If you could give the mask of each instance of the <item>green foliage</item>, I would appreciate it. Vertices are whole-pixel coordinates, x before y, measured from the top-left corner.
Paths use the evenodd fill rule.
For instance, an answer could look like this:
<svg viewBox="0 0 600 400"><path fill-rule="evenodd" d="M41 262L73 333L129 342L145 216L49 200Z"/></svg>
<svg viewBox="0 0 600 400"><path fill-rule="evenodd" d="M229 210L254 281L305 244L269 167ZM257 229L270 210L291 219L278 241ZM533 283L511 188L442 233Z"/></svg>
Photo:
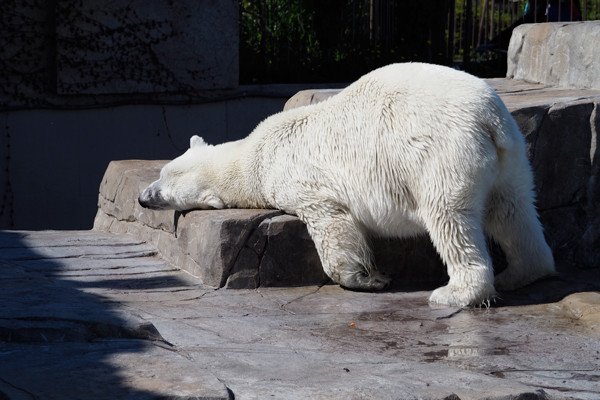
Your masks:
<svg viewBox="0 0 600 400"><path fill-rule="evenodd" d="M596 20L600 19L600 1L587 1L587 20Z"/></svg>
<svg viewBox="0 0 600 400"><path fill-rule="evenodd" d="M415 2L399 0L240 0L240 83L291 82L321 82L352 81L365 72L392 62L421 61L452 65L462 62L466 51L470 72L486 76L502 76L506 67L506 51L513 25L522 17L527 1L472 0L472 12L469 32L467 32L467 0L422 0ZM587 4L587 20L599 19L600 0L589 0L580 4ZM470 40L465 47L465 37ZM454 14L454 22L449 16Z"/></svg>
<svg viewBox="0 0 600 400"><path fill-rule="evenodd" d="M436 12L450 2L435 0L425 0L419 4L397 0L382 1L362 0L264 0L255 1L240 0L240 79L242 83L285 82L351 81L367 71L389 63L403 61L444 61L444 40L431 39L431 34L443 36L443 14ZM432 16L436 22L432 28Z"/></svg>
<svg viewBox="0 0 600 400"><path fill-rule="evenodd" d="M277 76L283 63L289 64L292 58L296 61L295 65L301 69L310 68L311 62L320 57L320 49L315 33L313 15L300 5L300 1L275 0L267 1L260 1L240 0L240 56L242 65L248 65L242 71L242 80L255 81L264 75Z"/></svg>

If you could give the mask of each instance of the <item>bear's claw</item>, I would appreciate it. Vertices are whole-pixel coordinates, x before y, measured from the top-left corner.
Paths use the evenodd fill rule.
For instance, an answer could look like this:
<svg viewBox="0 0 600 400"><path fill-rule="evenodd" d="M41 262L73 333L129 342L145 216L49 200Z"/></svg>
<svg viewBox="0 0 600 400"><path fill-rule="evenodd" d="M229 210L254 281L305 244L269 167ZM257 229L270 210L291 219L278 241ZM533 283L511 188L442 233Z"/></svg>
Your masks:
<svg viewBox="0 0 600 400"><path fill-rule="evenodd" d="M387 277L380 273L375 271L368 273L365 271L361 271L351 275L351 279L347 279L346 282L340 282L340 285L346 288L354 290L374 291L378 291L382 290L386 288L390 285L391 278Z"/></svg>
<svg viewBox="0 0 600 400"><path fill-rule="evenodd" d="M430 302L436 304L461 307L468 306L476 306L489 305L491 300L495 299L495 291L493 286L485 285L477 290L473 287L461 287L454 285L448 285L435 289L432 293L429 299Z"/></svg>

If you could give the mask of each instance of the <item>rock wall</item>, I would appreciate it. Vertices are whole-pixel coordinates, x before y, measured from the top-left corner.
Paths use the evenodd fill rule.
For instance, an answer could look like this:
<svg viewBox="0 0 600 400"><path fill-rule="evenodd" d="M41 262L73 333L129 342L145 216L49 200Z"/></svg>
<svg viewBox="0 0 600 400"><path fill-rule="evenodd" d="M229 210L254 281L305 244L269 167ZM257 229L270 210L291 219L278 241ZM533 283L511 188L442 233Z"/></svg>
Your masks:
<svg viewBox="0 0 600 400"><path fill-rule="evenodd" d="M585 22L564 22L521 25L514 29L511 38L508 51L508 61L507 78L523 80L557 87L572 88L593 88L600 89L600 75L597 70L600 65L600 21L587 21Z"/></svg>
<svg viewBox="0 0 600 400"><path fill-rule="evenodd" d="M94 227L98 230L131 234L155 245L166 258L214 287L251 288L262 286L284 286L322 283L326 281L316 251L304 225L295 217L272 210L226 210L194 211L182 214L166 211L151 211L143 209L137 204L137 197L143 188L157 178L164 161L119 161L110 163L100 188L99 208ZM552 248L560 270L571 271L581 268L600 267L600 212L597 206L600 196L598 137L600 129L600 91L587 90L559 90L512 80L494 79L488 81L501 96L519 125L527 141L529 156L535 176L538 208L548 242ZM435 284L445 279L445 271L429 239L424 237L407 240L372 240L377 267L392 277L396 288L412 288ZM333 90L312 90L300 92L288 101L286 109L325 100L339 91ZM504 259L497 246L490 244L496 270L503 269Z"/></svg>
<svg viewBox="0 0 600 400"><path fill-rule="evenodd" d="M577 101L570 103L559 103L543 107L535 107L513 111L513 115L519 124L526 138L529 148L530 159L534 173L537 193L537 205L548 239L557 259L574 266L583 267L600 267L600 237L598 229L600 225L600 211L598 207L600 198L599 171L599 153L597 147L597 140L600 129L599 108L600 100L593 101Z"/></svg>
<svg viewBox="0 0 600 400"><path fill-rule="evenodd" d="M221 2L217 8L211 0L169 2L158 0L135 0L126 2L91 0L74 0L39 2L31 0L8 0L3 2L4 13L0 14L0 106L9 107L34 106L104 104L127 100L123 95L144 99L138 94L155 94L154 99L159 99L161 94L182 93L189 95L208 89L238 87L239 64L238 59L238 1ZM117 98L109 97L88 99L100 95L122 95Z"/></svg>

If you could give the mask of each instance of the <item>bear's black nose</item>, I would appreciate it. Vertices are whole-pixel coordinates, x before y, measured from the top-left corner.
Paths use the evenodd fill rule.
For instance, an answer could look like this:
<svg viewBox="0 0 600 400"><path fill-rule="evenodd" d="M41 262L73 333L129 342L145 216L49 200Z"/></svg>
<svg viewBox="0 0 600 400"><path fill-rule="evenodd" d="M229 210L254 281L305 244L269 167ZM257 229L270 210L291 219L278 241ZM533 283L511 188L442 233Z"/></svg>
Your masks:
<svg viewBox="0 0 600 400"><path fill-rule="evenodd" d="M146 199L142 197L143 193L138 197L138 202L140 205L141 206L145 208L150 208L148 199Z"/></svg>
<svg viewBox="0 0 600 400"><path fill-rule="evenodd" d="M144 190L138 197L138 202L142 207L153 210L160 210L169 209L168 204L162 197L158 191L151 187Z"/></svg>

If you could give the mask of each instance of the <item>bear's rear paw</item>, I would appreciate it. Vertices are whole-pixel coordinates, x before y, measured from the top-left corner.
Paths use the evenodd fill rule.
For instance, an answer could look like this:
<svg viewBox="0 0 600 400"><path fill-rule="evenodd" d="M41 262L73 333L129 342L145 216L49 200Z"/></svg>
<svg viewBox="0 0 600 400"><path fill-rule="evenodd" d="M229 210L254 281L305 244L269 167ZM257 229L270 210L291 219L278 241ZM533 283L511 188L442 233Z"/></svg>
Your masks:
<svg viewBox="0 0 600 400"><path fill-rule="evenodd" d="M485 285L484 287L474 287L451 285L450 284L434 290L429 299L431 303L453 306L463 307L466 306L474 306L489 305L490 301L495 297L495 291L493 287L489 285Z"/></svg>
<svg viewBox="0 0 600 400"><path fill-rule="evenodd" d="M352 274L339 284L346 288L354 290L375 291L382 290L389 286L391 279L376 271L371 271L369 274L365 271L360 271Z"/></svg>

